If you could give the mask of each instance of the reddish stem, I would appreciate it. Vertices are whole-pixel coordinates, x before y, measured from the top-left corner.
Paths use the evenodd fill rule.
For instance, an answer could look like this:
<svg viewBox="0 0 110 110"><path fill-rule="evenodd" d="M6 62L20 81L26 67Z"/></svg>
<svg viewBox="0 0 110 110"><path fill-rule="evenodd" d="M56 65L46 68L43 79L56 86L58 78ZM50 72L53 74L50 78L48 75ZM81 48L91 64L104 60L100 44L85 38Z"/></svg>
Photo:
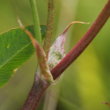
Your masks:
<svg viewBox="0 0 110 110"><path fill-rule="evenodd" d="M58 78L67 67L81 54L90 43L95 37L101 29L106 22L110 15L110 0L108 0L108 1L104 8L96 20L84 36L76 45L61 61L58 65L51 70L52 76L53 74L54 79ZM36 76L36 80L34 82L32 89L31 89L28 97L22 109L23 110L35 110L38 106L39 101L41 98L41 97L45 91L49 86L49 84L42 80L37 77Z"/></svg>
<svg viewBox="0 0 110 110"><path fill-rule="evenodd" d="M61 60L59 64L58 64L53 68L51 72L54 78L55 79L60 76L65 69L80 55L91 42L96 36L101 29L108 19L110 15L110 0L109 0L102 11L98 17L87 32L82 38L70 52Z"/></svg>
<svg viewBox="0 0 110 110"><path fill-rule="evenodd" d="M42 81L38 75L37 75L35 80L34 81L32 88L30 91L30 92L26 101L25 100L25 104L23 106L22 110L35 110L39 103L38 102L40 101L41 97L46 89L47 89L50 84L43 80Z"/></svg>

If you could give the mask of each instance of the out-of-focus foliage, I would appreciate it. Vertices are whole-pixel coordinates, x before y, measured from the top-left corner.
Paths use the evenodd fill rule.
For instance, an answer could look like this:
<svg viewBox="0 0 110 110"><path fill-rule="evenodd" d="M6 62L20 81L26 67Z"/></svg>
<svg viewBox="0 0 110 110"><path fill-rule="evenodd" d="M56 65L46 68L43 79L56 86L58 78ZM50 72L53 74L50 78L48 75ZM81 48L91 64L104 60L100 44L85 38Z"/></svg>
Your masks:
<svg viewBox="0 0 110 110"><path fill-rule="evenodd" d="M108 21L100 33L97 37L81 56L66 70L64 74L57 82L53 89L54 92L49 91L51 94L49 98L54 101L49 105L51 109L52 106L57 106L55 110L109 110L110 108L103 104L102 103L106 101L110 103L110 73L109 67L110 63L110 54L109 50L110 46L109 44L110 40L110 21ZM104 5L108 0L91 0L93 1L87 0L55 0L56 4L56 8L55 25L55 32L54 36L57 36L64 28L67 24L74 20L78 20L83 21L90 22L90 25L75 25L72 29L68 35L69 36L66 47L68 51L83 35L87 30L91 24L95 19ZM19 110L21 107L27 95L29 90L31 87L36 67L35 61L35 57L32 57L23 67L19 69L6 86L0 89L0 110ZM29 3L29 0L0 0L0 30L1 32L17 26L16 16L19 16L22 20L24 24L32 24L32 20L31 11ZM38 0L38 5L41 24L45 24L46 22L47 10L46 5L47 7L47 0ZM44 103L41 108L46 104ZM57 95L55 93L58 90Z"/></svg>

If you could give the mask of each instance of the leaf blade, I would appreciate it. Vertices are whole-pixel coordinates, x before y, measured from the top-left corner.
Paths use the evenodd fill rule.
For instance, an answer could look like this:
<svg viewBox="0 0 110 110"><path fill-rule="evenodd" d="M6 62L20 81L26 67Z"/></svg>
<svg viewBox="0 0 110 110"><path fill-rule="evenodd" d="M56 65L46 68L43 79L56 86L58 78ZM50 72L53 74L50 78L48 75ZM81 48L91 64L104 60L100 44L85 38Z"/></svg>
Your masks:
<svg viewBox="0 0 110 110"><path fill-rule="evenodd" d="M19 29L13 29L0 35L0 86L4 85L11 77L13 73L13 71L17 68L23 63L30 58L34 51L34 49L29 38L27 36L22 30L18 28ZM31 31L34 35L33 26L29 26L26 28L30 30L28 31Z"/></svg>

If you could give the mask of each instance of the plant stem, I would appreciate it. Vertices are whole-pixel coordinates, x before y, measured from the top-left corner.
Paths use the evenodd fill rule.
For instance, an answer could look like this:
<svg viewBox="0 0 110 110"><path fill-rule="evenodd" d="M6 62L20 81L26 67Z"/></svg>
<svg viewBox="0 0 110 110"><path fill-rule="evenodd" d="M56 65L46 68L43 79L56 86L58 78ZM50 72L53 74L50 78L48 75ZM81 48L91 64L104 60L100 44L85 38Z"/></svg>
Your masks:
<svg viewBox="0 0 110 110"><path fill-rule="evenodd" d="M57 66L53 68L52 71L51 71L54 78L55 79L60 76L65 69L80 55L91 42L96 36L100 30L101 30L103 26L106 22L110 16L110 0L108 0L107 4L105 6L101 12L100 14L92 25L86 33L82 38L69 53L58 63L60 64L55 65Z"/></svg>
<svg viewBox="0 0 110 110"><path fill-rule="evenodd" d="M54 16L54 0L48 0L48 12L47 25L47 29L45 38L44 43L44 49L47 56L48 56L48 54L51 44L52 36L53 30Z"/></svg>
<svg viewBox="0 0 110 110"><path fill-rule="evenodd" d="M42 41L42 39L40 29L40 25L38 13L37 6L37 1L35 0L30 0L31 7L32 9L32 13L33 17L34 25L35 36L37 40L39 43L40 45Z"/></svg>
<svg viewBox="0 0 110 110"><path fill-rule="evenodd" d="M50 84L44 80L41 80L39 76L36 76L36 79L35 79L31 90L30 91L29 96L26 101L26 102L23 107L22 110L36 110L37 105L38 107L38 102L40 101L41 97L46 89L47 89Z"/></svg>
<svg viewBox="0 0 110 110"><path fill-rule="evenodd" d="M96 20L87 32L83 37L76 45L63 59L58 65L51 70L52 76L53 74L54 79L58 78L67 67L81 54L90 43L95 37L101 29L108 19L110 15L110 0L108 0L108 1L104 8ZM39 101L41 98L41 97L45 91L50 85L47 83L46 83L40 79L39 78L38 76L37 76L34 82L33 86L25 103L22 110L35 110L38 106Z"/></svg>

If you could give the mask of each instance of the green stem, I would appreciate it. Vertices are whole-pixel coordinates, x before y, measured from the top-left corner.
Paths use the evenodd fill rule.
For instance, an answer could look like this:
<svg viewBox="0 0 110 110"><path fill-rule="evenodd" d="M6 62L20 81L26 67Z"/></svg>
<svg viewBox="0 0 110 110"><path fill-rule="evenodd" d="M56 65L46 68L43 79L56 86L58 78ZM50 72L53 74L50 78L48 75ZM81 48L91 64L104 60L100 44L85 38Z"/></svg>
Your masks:
<svg viewBox="0 0 110 110"><path fill-rule="evenodd" d="M38 13L37 7L37 3L36 0L30 0L31 8L32 8L32 12L34 24L35 36L37 40L39 43L40 44L41 44L42 40L40 29L40 25Z"/></svg>
<svg viewBox="0 0 110 110"><path fill-rule="evenodd" d="M44 43L44 49L46 53L46 55L48 55L49 49L51 45L52 37L53 30L54 16L54 0L48 0L48 12L47 25L46 37Z"/></svg>

